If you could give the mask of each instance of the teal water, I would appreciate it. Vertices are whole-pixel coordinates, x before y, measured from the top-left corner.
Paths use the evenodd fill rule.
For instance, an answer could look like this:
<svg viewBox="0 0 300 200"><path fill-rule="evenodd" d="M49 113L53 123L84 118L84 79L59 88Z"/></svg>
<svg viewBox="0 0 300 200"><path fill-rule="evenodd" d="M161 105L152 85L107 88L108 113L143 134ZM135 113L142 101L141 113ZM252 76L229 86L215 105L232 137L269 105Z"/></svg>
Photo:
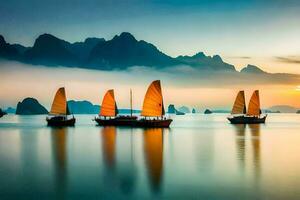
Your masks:
<svg viewBox="0 0 300 200"><path fill-rule="evenodd" d="M9 115L0 119L0 199L130 199L300 199L300 115L292 114L270 114L265 125L232 125L228 123L225 114L199 115L174 116L174 121L170 129L154 129L99 127L92 121L93 115L76 115L77 122L75 127L67 128L51 128L46 126L45 116L21 116Z"/></svg>

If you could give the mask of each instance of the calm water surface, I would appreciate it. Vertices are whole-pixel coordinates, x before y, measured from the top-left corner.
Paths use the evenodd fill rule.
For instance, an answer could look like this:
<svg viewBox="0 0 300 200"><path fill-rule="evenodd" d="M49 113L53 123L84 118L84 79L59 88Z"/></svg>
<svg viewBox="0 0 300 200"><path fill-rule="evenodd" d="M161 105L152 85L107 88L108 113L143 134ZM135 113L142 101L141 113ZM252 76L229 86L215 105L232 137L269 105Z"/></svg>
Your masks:
<svg viewBox="0 0 300 200"><path fill-rule="evenodd" d="M93 115L77 115L77 122L75 128L50 128L45 125L45 116L21 116L9 115L0 119L0 199L300 199L300 115L292 114L269 114L266 125L231 125L226 120L226 115L221 114L205 115L200 114L174 117L174 121L170 129L154 129L99 127L92 121Z"/></svg>

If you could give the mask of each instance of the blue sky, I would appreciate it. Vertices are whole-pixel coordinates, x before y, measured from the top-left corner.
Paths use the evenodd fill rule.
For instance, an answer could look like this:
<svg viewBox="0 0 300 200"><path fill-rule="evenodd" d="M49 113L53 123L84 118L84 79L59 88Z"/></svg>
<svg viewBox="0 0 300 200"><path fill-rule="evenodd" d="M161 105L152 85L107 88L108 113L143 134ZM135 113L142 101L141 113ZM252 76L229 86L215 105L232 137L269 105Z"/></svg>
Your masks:
<svg viewBox="0 0 300 200"><path fill-rule="evenodd" d="M251 0L247 1L229 0L199 0L195 1L189 0L185 1L171 0L162 1L134 0L127 1L123 0L88 0L84 1L80 0L12 0L6 1L2 0L0 8L0 33L11 43L19 43L31 46L38 35L47 32L72 42L83 40L87 37L103 37L109 40L115 35L125 31L131 32L139 39L145 40L154 44L162 51L172 56L176 56L184 54L191 55L203 50L208 55L220 54L226 61L235 65L239 69L249 63L258 65L267 71L274 72L285 72L296 73L300 70L296 62L287 62L283 59L279 60L275 57L298 58L300 53L300 28L299 24L300 14L300 2L295 0L269 0L263 1Z"/></svg>

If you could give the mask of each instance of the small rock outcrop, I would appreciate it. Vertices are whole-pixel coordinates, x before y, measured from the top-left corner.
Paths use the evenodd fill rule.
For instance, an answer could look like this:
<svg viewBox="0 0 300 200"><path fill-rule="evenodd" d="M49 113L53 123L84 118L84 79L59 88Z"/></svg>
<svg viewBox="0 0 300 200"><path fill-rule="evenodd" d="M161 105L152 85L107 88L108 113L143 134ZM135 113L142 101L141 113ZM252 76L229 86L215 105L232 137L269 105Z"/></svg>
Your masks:
<svg viewBox="0 0 300 200"><path fill-rule="evenodd" d="M1 107L0 109L0 118L7 114L6 112L2 111Z"/></svg>
<svg viewBox="0 0 300 200"><path fill-rule="evenodd" d="M186 106L181 106L182 107L178 108L178 111L181 112L186 113L190 113L191 112L189 108Z"/></svg>
<svg viewBox="0 0 300 200"><path fill-rule="evenodd" d="M175 114L176 112L175 106L172 104L171 103L168 107L168 113L171 114Z"/></svg>
<svg viewBox="0 0 300 200"><path fill-rule="evenodd" d="M5 113L15 114L16 113L16 109L11 107L9 107L3 111L7 112Z"/></svg>
<svg viewBox="0 0 300 200"><path fill-rule="evenodd" d="M16 112L17 115L33 115L44 114L48 114L48 112L46 108L39 103L36 99L32 98L25 98L21 103L20 101L17 105Z"/></svg>
<svg viewBox="0 0 300 200"><path fill-rule="evenodd" d="M183 115L186 113L179 110L177 110L173 104L170 104L168 107L168 113L170 114Z"/></svg>
<svg viewBox="0 0 300 200"><path fill-rule="evenodd" d="M204 112L204 114L212 114L212 111L208 109L207 108Z"/></svg>
<svg viewBox="0 0 300 200"><path fill-rule="evenodd" d="M247 66L243 68L240 72L243 73L260 74L266 74L266 72L262 70L258 67L253 65L248 64Z"/></svg>

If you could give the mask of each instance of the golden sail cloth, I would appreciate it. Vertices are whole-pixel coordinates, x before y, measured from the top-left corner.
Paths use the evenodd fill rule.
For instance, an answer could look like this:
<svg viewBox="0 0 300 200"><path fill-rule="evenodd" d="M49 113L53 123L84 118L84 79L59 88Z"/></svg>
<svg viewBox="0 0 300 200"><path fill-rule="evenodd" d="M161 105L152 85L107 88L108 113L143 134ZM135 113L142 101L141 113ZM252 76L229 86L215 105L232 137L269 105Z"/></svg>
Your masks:
<svg viewBox="0 0 300 200"><path fill-rule="evenodd" d="M117 109L117 107L114 95L114 90L108 90L105 95L102 102L100 111L99 115L101 116L112 117L116 116L118 114Z"/></svg>
<svg viewBox="0 0 300 200"><path fill-rule="evenodd" d="M143 106L141 114L142 116L155 117L162 116L165 114L163 102L162 92L161 87L160 80L155 80L157 81L153 81L150 86L149 86L144 99Z"/></svg>
<svg viewBox="0 0 300 200"><path fill-rule="evenodd" d="M256 116L257 116L261 114L260 110L260 106L259 91L257 90L255 91L254 91L249 102L248 110L247 115Z"/></svg>
<svg viewBox="0 0 300 200"><path fill-rule="evenodd" d="M54 98L51 109L50 114L55 115L65 115L69 114L69 112L67 106L66 96L65 89L64 87L60 88L59 88Z"/></svg>
<svg viewBox="0 0 300 200"><path fill-rule="evenodd" d="M231 114L246 114L246 110L245 97L244 91L239 91L239 93L238 93L236 98L232 109Z"/></svg>

